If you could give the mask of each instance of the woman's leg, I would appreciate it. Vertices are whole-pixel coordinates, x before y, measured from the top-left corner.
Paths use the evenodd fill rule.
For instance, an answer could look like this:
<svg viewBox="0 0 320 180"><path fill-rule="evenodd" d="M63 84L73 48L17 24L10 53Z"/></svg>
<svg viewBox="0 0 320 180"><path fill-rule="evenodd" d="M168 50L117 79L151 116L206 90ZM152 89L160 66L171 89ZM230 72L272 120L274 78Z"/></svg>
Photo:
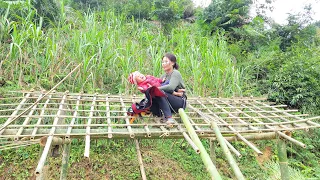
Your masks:
<svg viewBox="0 0 320 180"><path fill-rule="evenodd" d="M163 114L166 118L171 117L172 117L172 113L169 105L168 102L165 97L155 97L153 98L152 99L152 105L150 109L152 113L158 116L161 116L160 109L162 110Z"/></svg>
<svg viewBox="0 0 320 180"><path fill-rule="evenodd" d="M185 109L186 103L186 99L184 97L180 97L172 95L173 94L166 93L167 97L168 100L171 106L175 112L176 113L178 113L178 109L181 108Z"/></svg>

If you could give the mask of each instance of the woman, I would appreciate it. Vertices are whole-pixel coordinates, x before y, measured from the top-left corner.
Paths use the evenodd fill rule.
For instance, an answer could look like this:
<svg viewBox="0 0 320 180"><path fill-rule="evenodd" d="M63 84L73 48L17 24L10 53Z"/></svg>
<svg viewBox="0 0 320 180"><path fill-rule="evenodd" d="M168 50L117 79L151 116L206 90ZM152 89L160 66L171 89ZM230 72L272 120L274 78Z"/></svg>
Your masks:
<svg viewBox="0 0 320 180"><path fill-rule="evenodd" d="M186 105L186 98L187 100L185 93L181 96L175 96L171 93L174 91L178 91L182 89L186 89L181 75L177 68L179 68L175 55L174 55L170 53L166 53L162 58L162 67L165 73L165 74L161 76L161 79L164 79L162 85L159 89L164 91L167 96L167 98L161 98L157 97L153 98L153 102L151 107L150 109L153 114L158 116L162 116L162 112L165 116L162 122L165 122L168 126L172 126L173 123L175 123L174 119L172 118L172 114L171 112L177 113L179 108L181 108L185 109Z"/></svg>

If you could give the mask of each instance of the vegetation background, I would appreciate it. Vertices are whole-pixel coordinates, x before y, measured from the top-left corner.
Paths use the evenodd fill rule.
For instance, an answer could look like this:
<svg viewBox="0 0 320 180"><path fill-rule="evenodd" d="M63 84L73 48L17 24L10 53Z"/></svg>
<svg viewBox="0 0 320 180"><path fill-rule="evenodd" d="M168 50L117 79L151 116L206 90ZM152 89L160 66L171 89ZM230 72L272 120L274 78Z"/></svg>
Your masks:
<svg viewBox="0 0 320 180"><path fill-rule="evenodd" d="M304 12L300 14L289 14L287 25L280 25L267 18L264 13L267 8L272 8L269 0L257 7L257 17L249 17L249 8L254 3L250 0L213 0L209 6L203 9L194 7L191 0L72 0L28 0L24 1L0 1L0 93L4 94L10 90L50 89L80 63L83 63L82 69L57 88L58 91L109 93L113 94L124 93L129 95L138 91L127 82L127 75L135 70L158 76L161 74L161 57L166 51L176 54L189 95L220 97L243 96L266 96L271 101L287 105L291 108L298 108L300 112L320 116L320 67L319 58L320 22L313 22L311 17L312 7L307 5ZM97 141L91 156L91 164L84 163L82 157L84 146L83 141L74 141L69 164L69 179L139 179L140 175L134 145L128 141L105 141ZM141 148L148 178L153 179L209 179L201 160L184 142L160 141L141 141ZM292 169L292 179L320 179L320 130L310 130L310 132L294 132L293 136L307 144L306 150L288 143L289 165ZM258 141L258 146L264 150L264 157L258 157L241 142L233 143L244 157L237 160L245 177L249 179L279 179L275 141ZM38 160L39 146L33 146L0 152L0 179L34 179L33 173ZM222 157L222 153L218 147L216 164L225 179L232 179L233 175ZM51 179L59 178L60 159L50 159ZM209 148L207 141L202 142Z"/></svg>

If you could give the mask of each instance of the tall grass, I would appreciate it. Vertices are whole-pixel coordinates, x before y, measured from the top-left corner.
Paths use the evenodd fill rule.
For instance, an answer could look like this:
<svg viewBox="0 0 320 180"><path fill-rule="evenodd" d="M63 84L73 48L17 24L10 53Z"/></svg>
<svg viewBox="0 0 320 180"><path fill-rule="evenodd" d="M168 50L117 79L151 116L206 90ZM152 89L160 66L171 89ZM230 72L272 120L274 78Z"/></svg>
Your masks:
<svg viewBox="0 0 320 180"><path fill-rule="evenodd" d="M177 56L181 74L183 75L189 94L208 96L234 96L241 95L240 83L241 73L234 65L228 52L223 34L217 34L211 37L204 37L198 34L195 26L182 25L174 29L170 36L165 36L156 24L146 21L138 22L133 19L128 19L123 15L118 16L112 11L105 12L93 12L81 13L73 12L71 16L65 15L62 23L53 28L43 29L41 20L31 22L30 18L22 19L21 24L13 25L12 42L3 46L10 47L10 52L2 52L11 54L3 69L7 75L7 79L25 81L29 86L20 85L21 88L50 88L68 73L74 67L79 63L83 63L81 70L65 83L59 90L82 91L88 92L129 93L138 92L127 82L127 77L130 72L138 70L144 73L159 76L163 73L161 66L161 58L164 53L171 52ZM69 11L62 10L63 15ZM34 13L30 9L30 16Z"/></svg>

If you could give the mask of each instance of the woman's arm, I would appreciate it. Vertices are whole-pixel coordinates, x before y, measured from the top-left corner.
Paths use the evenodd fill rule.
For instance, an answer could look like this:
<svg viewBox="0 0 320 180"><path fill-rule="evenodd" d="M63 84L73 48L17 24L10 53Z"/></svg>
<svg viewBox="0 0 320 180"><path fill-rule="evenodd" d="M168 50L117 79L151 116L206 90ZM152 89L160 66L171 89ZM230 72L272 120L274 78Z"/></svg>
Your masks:
<svg viewBox="0 0 320 180"><path fill-rule="evenodd" d="M173 71L169 80L169 84L165 85L164 85L158 88L160 89L167 92L174 91L182 81L182 77L180 73L178 72L180 71Z"/></svg>

